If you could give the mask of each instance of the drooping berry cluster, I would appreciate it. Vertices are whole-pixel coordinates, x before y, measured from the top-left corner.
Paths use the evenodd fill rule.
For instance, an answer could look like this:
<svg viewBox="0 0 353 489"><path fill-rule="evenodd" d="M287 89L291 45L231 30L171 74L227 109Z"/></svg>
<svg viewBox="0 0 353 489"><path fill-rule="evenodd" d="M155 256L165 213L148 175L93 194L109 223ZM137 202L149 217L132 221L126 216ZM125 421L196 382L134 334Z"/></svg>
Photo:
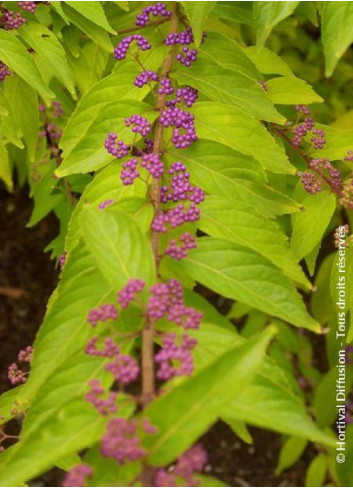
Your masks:
<svg viewBox="0 0 353 489"><path fill-rule="evenodd" d="M159 14L161 17L170 18L172 14L172 12L168 10L166 4L159 2L155 4L150 5L143 9L141 13L137 15L135 22L137 26L144 27L150 20L150 16L157 17Z"/></svg>
<svg viewBox="0 0 353 489"><path fill-rule="evenodd" d="M107 151L118 159L120 159L127 155L129 151L129 146L125 144L122 140L117 140L117 134L110 132L108 134L106 139L104 145Z"/></svg>
<svg viewBox="0 0 353 489"><path fill-rule="evenodd" d="M136 133L140 133L143 137L147 136L147 134L149 134L151 130L151 123L146 119L140 115L133 115L130 117L125 119L125 123L126 127L131 127L132 132Z"/></svg>
<svg viewBox="0 0 353 489"><path fill-rule="evenodd" d="M4 16L5 23L4 26L5 30L13 30L17 29L26 22L26 20L19 11L16 13L12 11L7 11Z"/></svg>
<svg viewBox="0 0 353 489"><path fill-rule="evenodd" d="M172 137L172 142L177 149L181 149L189 147L194 142L198 140L196 133L194 122L194 115L180 108L170 107L162 111L160 118L160 123L166 128L171 127L173 128Z"/></svg>
<svg viewBox="0 0 353 489"><path fill-rule="evenodd" d="M12 363L8 368L8 379L12 385L18 385L25 382L27 378L28 372L24 372L16 363ZM27 346L25 349L20 351L17 358L19 362L24 363L31 364L33 357L34 350L32 346Z"/></svg>
<svg viewBox="0 0 353 489"><path fill-rule="evenodd" d="M120 60L125 59L131 44L136 40L137 45L140 50L145 51L151 49L151 45L145 37L139 34L129 36L125 37L117 46L114 50L114 55L115 59Z"/></svg>

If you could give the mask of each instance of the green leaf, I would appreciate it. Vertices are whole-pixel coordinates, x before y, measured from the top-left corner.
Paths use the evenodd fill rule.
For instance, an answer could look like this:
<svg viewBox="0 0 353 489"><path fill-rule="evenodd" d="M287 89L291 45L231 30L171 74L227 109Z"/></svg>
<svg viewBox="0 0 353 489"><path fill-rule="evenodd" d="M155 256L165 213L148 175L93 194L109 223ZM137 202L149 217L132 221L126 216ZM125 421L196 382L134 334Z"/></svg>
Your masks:
<svg viewBox="0 0 353 489"><path fill-rule="evenodd" d="M97 265L104 277L108 280L112 287L116 287L117 290L127 282L130 277L137 278L143 276L147 283L152 283L154 276L154 264L151 246L134 221L126 215L110 207L103 212L97 208L87 207L81 212L81 226L83 237L88 249L92 254Z"/></svg>
<svg viewBox="0 0 353 489"><path fill-rule="evenodd" d="M247 428L246 424L241 421L240 421L233 417L229 416L222 416L223 421L227 423L235 434L243 441L248 444L252 444L253 443L253 439L250 433Z"/></svg>
<svg viewBox="0 0 353 489"><path fill-rule="evenodd" d="M285 470L290 467L298 461L305 449L307 445L307 440L296 436L290 436L283 445L280 452L279 457L278 464L276 470L276 474L279 475Z"/></svg>
<svg viewBox="0 0 353 489"><path fill-rule="evenodd" d="M282 368L278 367L272 360L266 360L258 373L255 379L239 396L235 396L229 406L223 410L222 416L234 416L248 424L273 431L291 435L330 446L335 446L336 440L334 436L327 434L317 427L307 412L303 399L294 392Z"/></svg>
<svg viewBox="0 0 353 489"><path fill-rule="evenodd" d="M279 1L254 1L254 15L257 37L257 44L259 48L262 48L266 40L274 27L280 22L292 14L299 3L298 1L281 2Z"/></svg>
<svg viewBox="0 0 353 489"><path fill-rule="evenodd" d="M280 77L274 78L266 82L268 90L268 95L274 104L284 104L288 105L303 104L310 104L316 102L323 102L323 100L305 81L293 76L284 76Z"/></svg>
<svg viewBox="0 0 353 489"><path fill-rule="evenodd" d="M29 159L33 161L35 155L39 132L39 118L38 97L36 91L19 77L13 76L5 80L4 94L8 102L13 120L22 133L27 146Z"/></svg>
<svg viewBox="0 0 353 489"><path fill-rule="evenodd" d="M318 325L307 312L300 296L294 289L289 281L276 267L263 257L249 249L223 240L208 238L198 239L198 247L190 252L188 257L183 260L178 266L199 282L225 297L238 300L270 315L279 317L294 325L318 331ZM168 266L174 266L171 261Z"/></svg>
<svg viewBox="0 0 353 489"><path fill-rule="evenodd" d="M285 123L285 118L277 112L267 95L257 82L240 72L225 69L211 62L205 57L200 56L197 64L184 70L179 70L173 73L173 77L177 79L180 84L185 85L189 85L197 89L213 101L233 105L250 114L260 120L264 120L281 124Z"/></svg>
<svg viewBox="0 0 353 489"><path fill-rule="evenodd" d="M81 15L97 25L101 27L110 33L115 34L114 29L110 25L105 15L101 2L96 1L92 2L85 2L69 1L64 2L74 9L81 14Z"/></svg>
<svg viewBox="0 0 353 489"><path fill-rule="evenodd" d="M151 465L160 466L170 463L190 446L218 417L221 409L225 405L245 387L261 364L268 344L274 334L274 329L269 328L262 335L245 343L244 345L231 348L207 367L150 404L144 413L158 429L158 437L149 441L149 453L148 460Z"/></svg>
<svg viewBox="0 0 353 489"><path fill-rule="evenodd" d="M185 162L191 177L191 181L210 194L230 198L254 207L260 214L270 217L281 214L298 212L300 208L299 204L282 194L276 191L265 184L265 173L259 164L251 157L243 155L223 145L205 140L200 140L194 145L181 151L170 149L171 158Z"/></svg>
<svg viewBox="0 0 353 489"><path fill-rule="evenodd" d="M293 217L294 221L292 238L291 242L292 248L297 258L300 259L311 252L317 244L322 238L329 224L335 209L336 202L335 195L330 193L328 190L314 195L307 195L302 203L304 210Z"/></svg>
<svg viewBox="0 0 353 489"><path fill-rule="evenodd" d="M29 45L34 49L36 53L42 57L46 64L46 69L51 70L73 95L75 92L75 88L74 81L67 62L65 51L55 35L47 28L40 24L32 22L27 22L19 28L21 34Z"/></svg>
<svg viewBox="0 0 353 489"><path fill-rule="evenodd" d="M327 457L324 453L320 453L314 458L310 464L306 474L305 481L305 487L323 487L326 478L327 468Z"/></svg>
<svg viewBox="0 0 353 489"><path fill-rule="evenodd" d="M295 170L289 162L284 150L275 141L272 137L260 123L247 114L232 106L213 102L199 102L194 105L193 111L195 118L196 131L199 137L218 142L242 153L251 156L262 164L264 168L275 173L295 174Z"/></svg>
<svg viewBox="0 0 353 489"><path fill-rule="evenodd" d="M54 95L49 89L43 80L41 75L31 55L20 41L12 32L1 29L0 32L0 59L7 65L19 76L36 90L44 97L52 98Z"/></svg>
<svg viewBox="0 0 353 489"><path fill-rule="evenodd" d="M226 2L218 2L214 8L212 13L214 18L218 18L237 23L239 23L253 26L252 10L246 8L242 8L242 4L238 2L236 6L234 2L230 4Z"/></svg>
<svg viewBox="0 0 353 489"><path fill-rule="evenodd" d="M237 42L217 32L210 32L207 36L207 41L204 47L202 45L199 51L201 56L205 59L208 59L217 64L227 69L236 71L247 75L255 80L259 79L260 75L256 67L244 52Z"/></svg>
<svg viewBox="0 0 353 489"><path fill-rule="evenodd" d="M67 5L68 2L62 2L63 8L64 13L66 18L80 29L91 39L105 50L110 53L113 51L113 47L112 42L106 30L101 27L94 22L88 19L71 6ZM75 5L78 3L74 1ZM90 3L96 3L95 1Z"/></svg>
<svg viewBox="0 0 353 489"><path fill-rule="evenodd" d="M324 50L326 66L325 72L326 76L331 76L336 67L339 60L345 51L353 41L353 35L351 27L353 20L353 4L347 1L336 2L332 1L322 2L319 8L320 9L321 25L321 37Z"/></svg>
<svg viewBox="0 0 353 489"><path fill-rule="evenodd" d="M263 74L276 74L286 76L294 76L291 70L285 61L278 55L276 53L265 47L259 50L256 46L249 46L243 49L244 52L255 65L259 72Z"/></svg>
<svg viewBox="0 0 353 489"><path fill-rule="evenodd" d="M2 144L0 144L0 178L5 184L8 190L8 191L12 192L13 188L12 173L12 169L6 147Z"/></svg>
<svg viewBox="0 0 353 489"><path fill-rule="evenodd" d="M266 258L283 271L285 275L310 289L310 283L305 276L289 246L287 238L280 230L277 224L272 221L263 218L250 207L228 198L209 196L201 205L201 219L199 223L199 227L202 231L215 238L222 238L241 245L255 251Z"/></svg>
<svg viewBox="0 0 353 489"><path fill-rule="evenodd" d="M1 394L0 399L0 408L1 422L2 424L16 416L13 412L13 408L17 408L18 412L23 412L27 407L26 403L23 405L17 404L19 395L21 391L23 386L19 384L19 386L13 388Z"/></svg>

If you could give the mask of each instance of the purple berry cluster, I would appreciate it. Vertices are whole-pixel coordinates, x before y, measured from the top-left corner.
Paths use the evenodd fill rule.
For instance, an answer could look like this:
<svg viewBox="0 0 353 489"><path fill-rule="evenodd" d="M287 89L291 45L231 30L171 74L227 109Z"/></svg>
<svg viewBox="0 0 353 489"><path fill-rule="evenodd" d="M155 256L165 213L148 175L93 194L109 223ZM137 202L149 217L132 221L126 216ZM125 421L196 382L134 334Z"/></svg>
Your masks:
<svg viewBox="0 0 353 489"><path fill-rule="evenodd" d="M170 182L170 186L163 186L161 189L161 203L174 202L182 202L189 201L199 205L204 200L205 196L203 190L198 187L194 186L190 183L190 176L185 165L180 162L175 162L170 167L169 174L173 175Z"/></svg>
<svg viewBox="0 0 353 489"><path fill-rule="evenodd" d="M108 134L104 144L104 146L107 151L118 159L120 159L127 155L129 151L129 146L125 144L122 140L117 140L117 134L110 132Z"/></svg>
<svg viewBox="0 0 353 489"><path fill-rule="evenodd" d="M103 210L113 204L116 201L113 199L108 199L104 201L102 201L99 205L99 210Z"/></svg>
<svg viewBox="0 0 353 489"><path fill-rule="evenodd" d="M186 88L180 88L176 90L176 98L172 100L166 102L166 106L169 107L176 107L177 104L183 104L188 107L192 107L197 100L198 96L198 90L195 89L189 86L184 87Z"/></svg>
<svg viewBox="0 0 353 489"><path fill-rule="evenodd" d="M191 66L193 62L197 61L197 53L198 53L196 49L191 49L191 50L186 46L184 46L181 52L176 55L176 59L183 65L187 67Z"/></svg>
<svg viewBox="0 0 353 489"><path fill-rule="evenodd" d="M12 385L18 385L26 382L28 372L24 372L16 363L12 363L8 368L8 379ZM34 350L32 346L28 346L19 352L17 358L19 362L24 363L31 364L33 357Z"/></svg>
<svg viewBox="0 0 353 489"><path fill-rule="evenodd" d="M169 243L165 250L165 254L176 260L180 260L186 257L188 250L193 249L197 247L196 240L194 236L187 232L182 234L179 239L180 242L179 245L176 239L172 239Z"/></svg>
<svg viewBox="0 0 353 489"><path fill-rule="evenodd" d="M172 142L177 149L181 149L189 147L194 142L198 140L196 133L194 122L194 116L190 113L180 108L169 107L169 108L163 110L160 116L160 123L166 128L171 127L173 128L172 137Z"/></svg>
<svg viewBox="0 0 353 489"><path fill-rule="evenodd" d="M5 78L11 74L11 73L7 65L1 61L0 62L0 82L4 80Z"/></svg>
<svg viewBox="0 0 353 489"><path fill-rule="evenodd" d="M140 174L138 170L137 171L138 161L137 157L132 159L127 161L123 163L121 172L120 177L124 185L128 186L129 185L133 184L134 180L140 176Z"/></svg>
<svg viewBox="0 0 353 489"><path fill-rule="evenodd" d="M145 451L142 447L140 438L137 433L138 423L137 419L129 420L122 418L113 418L108 423L106 427L106 431L102 439L101 450L103 456L109 458L114 458L118 463L122 465L129 461L134 461L139 459L145 455Z"/></svg>
<svg viewBox="0 0 353 489"><path fill-rule="evenodd" d="M293 130L292 143L293 146L298 147L301 145L304 139L310 131L312 134L311 139L310 139L315 149L319 149L323 148L326 143L325 136L325 131L321 129L316 128L314 120L310 117L306 117L302 123L296 125ZM308 116L310 115L310 109L305 105L296 105L295 108L299 116L301 114Z"/></svg>
<svg viewBox="0 0 353 489"><path fill-rule="evenodd" d="M138 48L144 51L151 49L151 45L145 37L139 34L129 36L125 37L116 47L114 50L114 55L115 59L120 60L125 59L131 44L136 41Z"/></svg>
<svg viewBox="0 0 353 489"><path fill-rule="evenodd" d="M134 358L129 355L125 355L120 353L112 361L105 366L105 369L111 373L116 381L124 385L127 385L135 381L138 377L140 372L140 368Z"/></svg>
<svg viewBox="0 0 353 489"><path fill-rule="evenodd" d="M23 24L27 21L26 20L19 11L16 13L12 11L7 11L4 16L5 23L4 26L5 30L14 30L20 28L22 24Z"/></svg>
<svg viewBox="0 0 353 489"><path fill-rule="evenodd" d="M141 166L145 168L153 178L159 178L163 175L164 171L164 165L160 158L160 156L152 153L153 154L147 154L142 157L142 159Z"/></svg>
<svg viewBox="0 0 353 489"><path fill-rule="evenodd" d="M36 9L37 4L36 3L35 1L31 1L27 0L28 1L19 1L17 2L19 7L23 10L27 11L30 13L34 14Z"/></svg>
<svg viewBox="0 0 353 489"><path fill-rule="evenodd" d="M91 338L87 344L85 351L88 355L111 358L120 353L120 350L118 346L115 342L112 337L106 337L104 341L104 347L101 349L98 348L97 345L99 341L99 336L97 335Z"/></svg>
<svg viewBox="0 0 353 489"><path fill-rule="evenodd" d="M117 392L110 392L106 398L102 399L102 397L105 393L105 390L97 379L93 379L89 382L90 390L86 395L85 398L86 401L91 403L103 416L107 416L113 414L117 411L117 402L116 404L117 396Z"/></svg>
<svg viewBox="0 0 353 489"><path fill-rule="evenodd" d="M109 320L116 320L118 317L118 312L116 308L113 304L104 304L97 308L90 310L87 317L87 321L92 327L96 327L98 322L105 322Z"/></svg>
<svg viewBox="0 0 353 489"><path fill-rule="evenodd" d="M170 95L174 93L174 89L172 85L171 81L169 77L164 77L166 78L161 79L159 84L158 93L161 94Z"/></svg>
<svg viewBox="0 0 353 489"><path fill-rule="evenodd" d="M155 361L159 364L159 368L157 372L157 377L161 380L167 380L175 376L190 376L194 369L194 364L191 350L196 346L197 340L188 336L186 333L182 333L181 342L174 332L163 336L163 345L160 351L155 356Z"/></svg>
<svg viewBox="0 0 353 489"><path fill-rule="evenodd" d="M179 45L183 46L181 51L176 55L176 60L188 68L191 64L197 60L197 53L198 53L196 49L189 49L188 46L194 42L194 38L191 27L187 27L185 31L178 33L172 33L167 36L165 40L165 44L169 46L175 45ZM206 33L204 31L201 42L204 42L206 37Z"/></svg>
<svg viewBox="0 0 353 489"><path fill-rule="evenodd" d="M175 464L174 463L170 470L159 469L156 475L155 483L156 487L173 487L180 486L180 479L183 479L183 487L194 487L200 485L201 481L195 478L195 473L200 473L203 469L207 462L207 455L201 444L198 443L191 448L179 457Z"/></svg>
<svg viewBox="0 0 353 489"><path fill-rule="evenodd" d="M89 465L85 464L79 464L71 469L67 474L63 482L62 487L85 487L86 484L89 478L93 477L93 470Z"/></svg>
<svg viewBox="0 0 353 489"><path fill-rule="evenodd" d="M306 192L310 194L314 194L318 193L322 191L322 183L316 175L307 172L303 173L298 172L298 174Z"/></svg>
<svg viewBox="0 0 353 489"><path fill-rule="evenodd" d="M338 189L342 189L342 181L340 173L337 169L333 167L329 160L325 158L319 158L315 159L312 159L309 164L309 167L314 170L317 171L327 172L330 178L331 183L332 187Z"/></svg>
<svg viewBox="0 0 353 489"><path fill-rule="evenodd" d="M143 137L147 136L150 133L151 129L151 123L146 119L140 115L133 115L128 118L125 119L125 123L126 127L131 127L132 132L136 133L140 133Z"/></svg>
<svg viewBox="0 0 353 489"><path fill-rule="evenodd" d="M158 76L156 72L150 70L146 70L142 72L135 78L134 85L140 88L152 81L158 81Z"/></svg>
<svg viewBox="0 0 353 489"><path fill-rule="evenodd" d="M143 9L141 13L137 15L135 22L136 26L144 27L150 20L150 16L157 17L159 14L161 17L170 18L172 14L172 12L168 10L167 11L167 7L165 3L157 2L156 4L152 4Z"/></svg>
<svg viewBox="0 0 353 489"><path fill-rule="evenodd" d="M152 230L159 233L165 233L168 231L167 226L168 224L171 228L175 228L181 226L186 223L194 223L200 219L200 210L195 204L191 204L188 208L182 204L178 204L175 208L169 209L158 215L154 218L151 227Z"/></svg>

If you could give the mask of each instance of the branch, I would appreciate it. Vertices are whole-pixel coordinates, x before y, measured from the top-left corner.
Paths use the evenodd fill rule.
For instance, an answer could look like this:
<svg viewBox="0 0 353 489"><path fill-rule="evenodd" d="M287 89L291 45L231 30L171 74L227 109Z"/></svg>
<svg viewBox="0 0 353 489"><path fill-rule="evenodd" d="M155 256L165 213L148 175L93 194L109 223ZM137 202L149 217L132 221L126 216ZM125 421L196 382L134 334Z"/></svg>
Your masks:
<svg viewBox="0 0 353 489"><path fill-rule="evenodd" d="M310 167L311 158L298 147L293 145L292 141L286 132L274 125L273 126L276 133L289 144L294 151L301 157L301 159L305 161L309 168L315 172L324 180L334 193L341 195L341 190L332 184L331 180L324 175L319 169L315 169Z"/></svg>
<svg viewBox="0 0 353 489"><path fill-rule="evenodd" d="M155 397L154 351L155 322L147 316L142 333L142 403L144 407ZM158 216L161 212L160 198L161 184L160 179L153 179L150 190L150 201L154 210L154 217ZM164 129L158 118L156 123L153 149L153 153L159 155L162 153L163 138ZM152 231L151 238L151 243L157 276L158 276L159 256L159 235L156 231ZM165 77L171 70L176 49L172 47L162 66L162 73ZM170 24L169 33L177 32L178 28L178 16L176 2L173 2L172 15L170 19ZM165 108L166 98L166 94L157 94L155 108L159 113Z"/></svg>

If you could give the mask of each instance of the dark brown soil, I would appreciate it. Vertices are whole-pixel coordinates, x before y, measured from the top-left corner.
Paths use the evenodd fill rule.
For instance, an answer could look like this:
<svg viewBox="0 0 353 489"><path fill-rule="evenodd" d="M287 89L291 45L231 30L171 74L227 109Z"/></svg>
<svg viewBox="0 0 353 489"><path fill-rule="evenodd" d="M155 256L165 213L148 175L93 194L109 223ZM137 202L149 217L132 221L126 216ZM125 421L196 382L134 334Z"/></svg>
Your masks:
<svg viewBox="0 0 353 489"><path fill-rule="evenodd" d="M0 363L0 392L4 392L11 387L7 379L7 366L15 361L19 350L32 343L44 315L47 300L56 285L58 273L48 255L43 253L44 248L57 234L57 224L55 216L49 216L39 225L31 229L25 228L31 213L32 204L25 189L18 189L11 195L0 188ZM251 429L255 444L247 445L240 441L225 423L219 422L203 437L203 444L209 455L209 463L205 471L234 487L250 486L259 487L288 487L303 486L303 480L309 456L304 456L300 462L279 477L274 476L281 439L279 435L267 431ZM33 486L55 487L60 486L61 471L53 470L29 484Z"/></svg>

